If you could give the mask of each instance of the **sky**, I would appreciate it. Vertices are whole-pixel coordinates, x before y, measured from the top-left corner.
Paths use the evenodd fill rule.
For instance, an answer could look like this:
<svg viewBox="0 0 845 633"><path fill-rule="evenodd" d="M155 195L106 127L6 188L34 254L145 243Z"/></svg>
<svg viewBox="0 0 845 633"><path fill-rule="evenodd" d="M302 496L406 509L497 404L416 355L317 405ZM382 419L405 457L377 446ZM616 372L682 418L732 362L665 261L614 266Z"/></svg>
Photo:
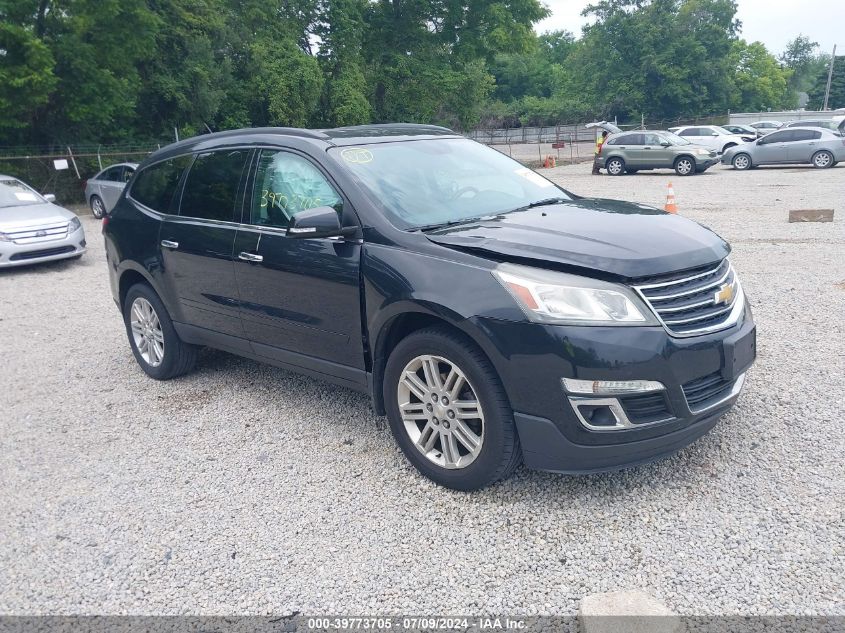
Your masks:
<svg viewBox="0 0 845 633"><path fill-rule="evenodd" d="M845 54L845 0L737 0L738 8L737 18L742 22L741 37L748 41L762 41L774 55L780 54L788 42L799 34L803 34L820 44L819 52L831 53L833 45L837 43L837 54ZM538 32L563 29L571 31L580 37L581 26L587 22L580 14L587 5L591 4L590 0L542 0L553 14L535 27Z"/></svg>

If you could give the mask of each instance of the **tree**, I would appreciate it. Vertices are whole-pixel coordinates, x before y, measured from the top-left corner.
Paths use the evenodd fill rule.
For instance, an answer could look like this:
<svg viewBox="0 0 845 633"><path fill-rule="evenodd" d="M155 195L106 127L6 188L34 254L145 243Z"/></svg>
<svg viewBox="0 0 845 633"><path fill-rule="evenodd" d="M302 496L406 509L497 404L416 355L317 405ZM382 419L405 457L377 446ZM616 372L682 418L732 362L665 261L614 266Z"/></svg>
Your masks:
<svg viewBox="0 0 845 633"><path fill-rule="evenodd" d="M585 10L596 18L595 23L585 28L581 43L570 57L576 90L595 106L595 116L639 117L640 112L653 119L726 110L730 96L731 69L729 55L739 25L735 19L736 5L733 0L603 0Z"/></svg>
<svg viewBox="0 0 845 633"><path fill-rule="evenodd" d="M836 56L833 69L833 74L828 104L829 109L836 109L845 107L845 56ZM808 108L821 109L824 103L824 97L828 78L829 66L819 70L814 79L813 86L809 92L810 100L808 104ZM828 65L831 57L827 57Z"/></svg>
<svg viewBox="0 0 845 633"><path fill-rule="evenodd" d="M734 90L731 100L731 109L736 111L757 112L769 109L776 110L791 108L796 106L796 94L788 85L793 71L787 68L782 68L761 42L746 43L743 39L733 43L730 59L736 70L733 79Z"/></svg>
<svg viewBox="0 0 845 633"><path fill-rule="evenodd" d="M788 43L784 51L778 59L784 66L792 71L789 83L790 88L795 91L805 91L809 89L818 68L816 52L818 48L818 43L801 34Z"/></svg>
<svg viewBox="0 0 845 633"><path fill-rule="evenodd" d="M365 75L362 47L365 26L364 16L367 6L366 0L325 0L321 8L320 17L314 33L320 38L318 60L326 78L321 99L320 120L328 126L344 126L370 122L373 110L368 100L368 88Z"/></svg>
<svg viewBox="0 0 845 633"><path fill-rule="evenodd" d="M157 0L148 2L158 21L155 36L155 55L139 64L142 86L137 107L143 115L139 131L153 138L178 126L183 136L202 132L217 120L226 92L232 81L232 66L226 50L228 13L220 0Z"/></svg>
<svg viewBox="0 0 845 633"><path fill-rule="evenodd" d="M0 133L7 135L16 135L31 124L33 111L46 104L57 82L54 72L55 62L50 50L31 30L4 21L0 25L0 93Z"/></svg>

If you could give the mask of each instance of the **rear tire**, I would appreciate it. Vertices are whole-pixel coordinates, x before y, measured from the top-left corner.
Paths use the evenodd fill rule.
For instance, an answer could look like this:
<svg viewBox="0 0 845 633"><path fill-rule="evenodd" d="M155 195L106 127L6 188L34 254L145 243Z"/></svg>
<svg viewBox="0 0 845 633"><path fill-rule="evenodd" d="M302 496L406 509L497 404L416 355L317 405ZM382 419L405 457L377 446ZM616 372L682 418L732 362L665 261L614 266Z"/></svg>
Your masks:
<svg viewBox="0 0 845 633"><path fill-rule="evenodd" d="M812 159L812 163L815 168L822 169L833 167L836 162L832 153L826 150L822 150L813 155Z"/></svg>
<svg viewBox="0 0 845 633"><path fill-rule="evenodd" d="M477 490L511 475L522 461L522 454L509 402L497 373L483 353L461 335L445 328L433 327L418 331L404 339L394 348L386 364L383 386L383 396L392 433L406 457L419 472L439 485L458 490Z"/></svg>
<svg viewBox="0 0 845 633"><path fill-rule="evenodd" d="M608 160L605 167L609 175L620 176L625 174L625 163L623 159L615 157Z"/></svg>
<svg viewBox="0 0 845 633"><path fill-rule="evenodd" d="M98 219L102 219L106 214L106 209L103 200L96 194L91 196L89 203L94 218Z"/></svg>
<svg viewBox="0 0 845 633"><path fill-rule="evenodd" d="M128 291L124 300L123 313L127 335L135 359L147 375L157 380L167 380L187 373L194 367L197 355L197 348L181 341L164 305L156 293L149 285L140 283L132 286Z"/></svg>

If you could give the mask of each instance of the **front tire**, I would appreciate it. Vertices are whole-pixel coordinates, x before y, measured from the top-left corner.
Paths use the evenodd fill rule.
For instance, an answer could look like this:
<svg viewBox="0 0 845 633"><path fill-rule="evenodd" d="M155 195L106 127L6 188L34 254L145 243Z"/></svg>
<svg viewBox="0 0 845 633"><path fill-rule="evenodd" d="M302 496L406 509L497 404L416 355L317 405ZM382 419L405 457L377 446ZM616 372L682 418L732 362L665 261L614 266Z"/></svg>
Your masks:
<svg viewBox="0 0 845 633"><path fill-rule="evenodd" d="M812 159L812 163L815 168L824 169L829 168L834 166L835 160L831 152L824 150L813 155Z"/></svg>
<svg viewBox="0 0 845 633"><path fill-rule="evenodd" d="M385 369L383 395L392 432L403 453L419 472L439 485L458 490L476 490L508 477L521 462L521 450L509 402L496 372L482 352L459 334L444 328L434 327L415 332L400 342L391 353Z"/></svg>
<svg viewBox="0 0 845 633"><path fill-rule="evenodd" d="M89 202L92 213L95 219L102 219L106 214L106 209L103 201L98 195L93 195Z"/></svg>
<svg viewBox="0 0 845 633"><path fill-rule="evenodd" d="M608 160L605 167L609 175L620 176L625 174L625 162L621 158L615 157Z"/></svg>
<svg viewBox="0 0 845 633"><path fill-rule="evenodd" d="M675 172L680 176L687 176L695 174L696 170L695 160L687 156L681 156L675 161L674 168Z"/></svg>
<svg viewBox="0 0 845 633"><path fill-rule="evenodd" d="M739 153L734 156L732 160L732 164L735 169L740 170L747 170L751 168L752 164L751 157L747 154L743 153Z"/></svg>
<svg viewBox="0 0 845 633"><path fill-rule="evenodd" d="M136 360L146 374L157 380L167 380L189 372L195 365L197 353L196 347L182 342L177 333L164 305L151 287L145 284L136 284L129 289L124 300L123 313L125 325L131 348Z"/></svg>

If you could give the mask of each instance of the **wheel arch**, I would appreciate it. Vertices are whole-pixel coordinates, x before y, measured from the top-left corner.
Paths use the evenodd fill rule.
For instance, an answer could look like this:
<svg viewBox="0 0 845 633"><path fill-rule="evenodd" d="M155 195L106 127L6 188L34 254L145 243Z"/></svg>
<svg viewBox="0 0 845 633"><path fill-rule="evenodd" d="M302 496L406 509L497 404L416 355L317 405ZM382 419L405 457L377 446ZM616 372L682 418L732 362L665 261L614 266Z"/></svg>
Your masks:
<svg viewBox="0 0 845 633"><path fill-rule="evenodd" d="M143 283L151 287L151 289L159 295L161 299L161 294L156 287L152 280L146 272L134 267L126 267L120 274L118 280L118 296L120 309L123 310L124 302L129 289L134 285L138 283Z"/></svg>
<svg viewBox="0 0 845 633"><path fill-rule="evenodd" d="M371 395L374 409L378 415L386 415L383 396L384 371L391 352L399 342L416 332L431 327L442 327L459 336L479 349L491 365L495 366L486 350L481 333L476 331L471 322L441 305L436 310L429 306L413 305L385 319L374 338L373 350Z"/></svg>

